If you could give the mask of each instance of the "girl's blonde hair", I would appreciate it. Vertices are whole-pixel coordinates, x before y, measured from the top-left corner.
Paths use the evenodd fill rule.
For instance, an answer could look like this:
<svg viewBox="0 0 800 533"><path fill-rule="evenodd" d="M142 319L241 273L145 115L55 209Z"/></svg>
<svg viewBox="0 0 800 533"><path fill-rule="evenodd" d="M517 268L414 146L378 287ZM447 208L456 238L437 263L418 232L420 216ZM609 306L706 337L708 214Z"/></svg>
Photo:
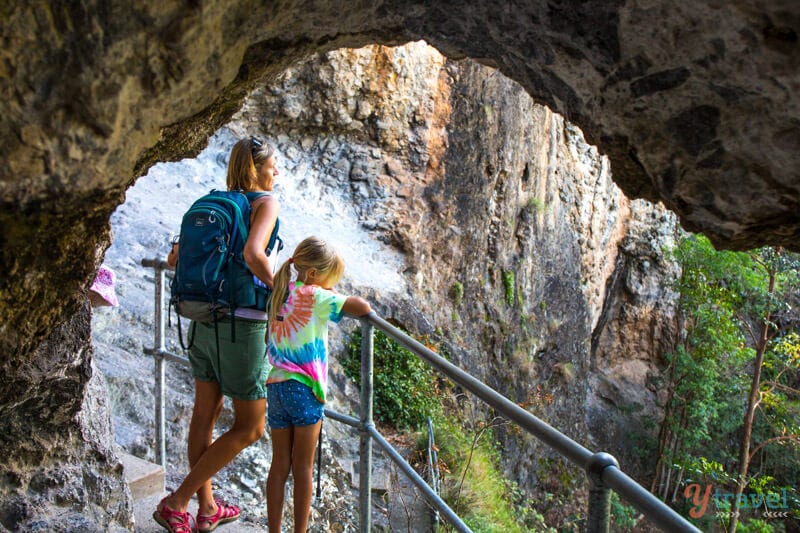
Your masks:
<svg viewBox="0 0 800 533"><path fill-rule="evenodd" d="M322 279L329 281L331 286L336 284L341 278L345 269L344 261L335 249L323 239L313 236L305 239L297 246L292 257L283 263L273 278L273 291L270 306L269 318L271 322L276 319L288 296L288 289L291 276L291 269L293 263L299 277L312 268L317 270Z"/></svg>
<svg viewBox="0 0 800 533"><path fill-rule="evenodd" d="M228 190L254 191L257 187L257 173L256 166L265 163L276 152L272 146L253 137L239 140L232 148L228 166L226 183Z"/></svg>

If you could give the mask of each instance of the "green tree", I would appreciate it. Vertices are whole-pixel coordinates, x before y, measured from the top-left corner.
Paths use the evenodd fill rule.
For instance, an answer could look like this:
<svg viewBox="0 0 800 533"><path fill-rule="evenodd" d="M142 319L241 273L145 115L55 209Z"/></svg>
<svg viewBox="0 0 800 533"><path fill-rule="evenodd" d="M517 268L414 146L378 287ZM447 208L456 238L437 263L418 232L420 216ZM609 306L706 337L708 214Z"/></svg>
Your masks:
<svg viewBox="0 0 800 533"><path fill-rule="evenodd" d="M681 275L674 285L679 294L678 316L683 334L678 341L674 352L667 357L665 415L659 432L656 469L651 490L665 500L675 500L687 469L695 464L698 453L706 453L712 462L725 463L733 459L726 451L732 447L719 447L714 443L733 434L739 421L734 413L747 384L741 377L752 350L745 345L745 338L737 318L737 311L742 305L741 280L730 279L730 272L746 271L750 262L746 255L729 252L716 252L704 237L689 237L681 241L674 254L681 267Z"/></svg>
<svg viewBox="0 0 800 533"><path fill-rule="evenodd" d="M755 357L752 364L752 378L745 411L739 455L735 492L731 511L730 533L735 533L738 520L740 497L748 483L748 472L753 455L751 449L756 410L762 405L765 399L770 400L773 406L772 411L785 411L786 402L775 401L786 398L785 393L792 390L778 381L773 380L762 390L762 375L768 350L772 356L772 360L788 363L777 377L797 367L795 334L792 330L794 321L790 317L792 310L787 301L798 288L798 262L795 256L780 249L765 248L750 254L759 282L754 283L748 295L746 310L757 320L754 327L747 326L749 322L744 322L755 345ZM757 446L755 451L772 442L792 442L800 445L800 433L795 419L788 434L785 424L782 432L767 439ZM782 324L777 318L782 315L790 319ZM779 337L783 342L774 342ZM775 394L776 389L784 394ZM787 325L790 330L785 332Z"/></svg>
<svg viewBox="0 0 800 533"><path fill-rule="evenodd" d="M800 293L797 256L780 249L766 248L750 252L716 251L705 237L692 235L682 239L674 253L683 271L675 286L679 294L678 314L683 333L668 361L666 372L667 402L658 441L658 457L652 490L665 500L675 500L682 481L732 486L735 495L729 512L733 518L726 526L729 531L736 531L739 497L750 482L752 490L763 490L771 484L792 484L792 473L786 477L766 461L767 450L775 445L795 445L800 444L798 427L800 362L797 305ZM760 454L758 479L749 476L750 466ZM797 473L796 461L790 471Z"/></svg>

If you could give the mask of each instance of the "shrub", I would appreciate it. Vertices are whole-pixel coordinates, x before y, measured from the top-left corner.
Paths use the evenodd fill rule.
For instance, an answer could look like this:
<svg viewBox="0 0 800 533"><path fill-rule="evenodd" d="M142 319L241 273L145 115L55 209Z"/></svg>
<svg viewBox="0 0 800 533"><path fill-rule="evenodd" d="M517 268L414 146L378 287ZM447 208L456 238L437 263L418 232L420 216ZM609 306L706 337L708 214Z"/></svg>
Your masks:
<svg viewBox="0 0 800 533"><path fill-rule="evenodd" d="M463 298L464 291L463 284L456 280L451 287L449 293L449 295L453 302L456 307L460 306Z"/></svg>
<svg viewBox="0 0 800 533"><path fill-rule="evenodd" d="M611 492L611 515L615 531L629 531L637 525L637 521L638 511L633 507L624 503L620 498L616 492Z"/></svg>
<svg viewBox="0 0 800 533"><path fill-rule="evenodd" d="M467 424L439 416L434 425L440 468L442 475L442 497L473 531L484 533L512 533L526 531L555 532L546 526L542 516L531 509L530 504L515 484L503 476L500 466L500 455L493 436L493 425L483 425L478 429L470 429ZM417 445L422 452L427 446L426 435L421 434ZM444 526L443 531L450 531L450 527Z"/></svg>
<svg viewBox="0 0 800 533"><path fill-rule="evenodd" d="M425 423L428 416L433 416L441 411L439 385L435 372L423 361L388 337L381 330L374 330L373 348L374 358L373 378L374 382L374 418L379 422L398 429L406 429L415 428ZM346 375L352 379L360 386L361 350L362 330L356 330L351 338L346 355L341 362Z"/></svg>

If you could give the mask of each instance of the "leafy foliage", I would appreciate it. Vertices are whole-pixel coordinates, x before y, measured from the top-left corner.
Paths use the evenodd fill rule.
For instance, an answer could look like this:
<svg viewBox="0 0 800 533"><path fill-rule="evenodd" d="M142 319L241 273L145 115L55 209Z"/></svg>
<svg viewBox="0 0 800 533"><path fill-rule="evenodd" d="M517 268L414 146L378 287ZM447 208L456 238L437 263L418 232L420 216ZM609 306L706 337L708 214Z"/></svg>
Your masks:
<svg viewBox="0 0 800 533"><path fill-rule="evenodd" d="M513 306L514 302L515 282L515 275L513 271L509 270L503 270L502 274L502 278L504 289L504 293L505 301L508 306Z"/></svg>
<svg viewBox="0 0 800 533"><path fill-rule="evenodd" d="M747 384L745 368L753 353L752 349L746 346L737 311L742 305L742 289L749 281L730 273L750 271L750 261L747 255L731 252L716 252L705 238L691 236L681 242L674 254L682 267L682 274L675 285L680 294L679 311L684 323L685 335L672 354L667 355L669 374L667 384L669 394L661 442L663 465L674 465L684 470L692 465L698 450L711 451L709 459L722 463L733 459L730 447L720 447L715 444L721 439L731 438L741 421L740 406Z"/></svg>
<svg viewBox="0 0 800 533"><path fill-rule="evenodd" d="M453 302L455 307L459 307L461 305L464 293L463 285L460 281L455 281L451 287L448 293Z"/></svg>
<svg viewBox="0 0 800 533"><path fill-rule="evenodd" d="M800 299L799 262L796 255L770 248L746 252L716 251L705 237L691 235L681 241L674 254L683 271L675 286L679 294L679 317L684 331L674 352L667 356L665 417L659 436L658 462L654 487L661 498L676 494L680 483L712 484L722 490L738 487L742 453L757 464L759 475L749 477L749 491L775 491L791 486L798 477L800 433L800 340L797 304ZM743 418L743 405L758 416ZM750 519L746 527L759 531L757 522Z"/></svg>
<svg viewBox="0 0 800 533"><path fill-rule="evenodd" d="M374 366L375 419L397 429L420 428L429 416L434 420L435 436L442 482L442 496L470 527L475 532L513 533L532 530L546 532L554 531L546 527L542 516L534 511L518 487L504 476L500 467L500 455L492 434L492 426L478 423L475 429L459 418L454 409L445 417L444 404L455 407L456 402L445 385L428 365L379 330L374 330L373 344ZM362 334L358 329L352 337L345 357L341 362L346 375L360 385L361 348ZM426 435L421 431L417 433L419 454L427 445ZM420 339L435 351L437 347ZM450 526L444 525L440 530L448 531Z"/></svg>
<svg viewBox="0 0 800 533"><path fill-rule="evenodd" d="M614 531L629 531L637 525L638 521L639 512L633 507L624 503L620 498L617 493L612 491L611 496L611 526Z"/></svg>
<svg viewBox="0 0 800 533"><path fill-rule="evenodd" d="M437 417L434 427L435 439L438 449L439 464L442 475L442 497L473 531L484 533L513 533L531 531L550 533L555 531L546 525L543 517L532 509L529 501L514 483L503 476L500 466L500 454L492 432L497 425L509 423L501 419L488 423L478 423L473 427L465 421L452 418ZM450 531L449 527L445 526L442 531ZM420 439L418 446L425 446Z"/></svg>
<svg viewBox="0 0 800 533"><path fill-rule="evenodd" d="M398 429L416 428L426 422L427 417L439 413L441 409L439 382L434 371L426 363L398 344L379 330L375 330L373 341L374 416L377 421ZM345 374L361 386L361 330L356 330L351 338L345 358L341 361Z"/></svg>

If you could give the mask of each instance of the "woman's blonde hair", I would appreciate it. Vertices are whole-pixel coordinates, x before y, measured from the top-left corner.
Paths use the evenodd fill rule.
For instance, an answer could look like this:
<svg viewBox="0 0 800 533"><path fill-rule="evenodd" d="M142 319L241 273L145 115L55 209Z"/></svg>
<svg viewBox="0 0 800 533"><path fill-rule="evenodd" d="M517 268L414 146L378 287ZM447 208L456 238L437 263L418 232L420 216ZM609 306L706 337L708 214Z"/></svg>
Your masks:
<svg viewBox="0 0 800 533"><path fill-rule="evenodd" d="M298 272L298 277L312 268L317 270L322 279L329 281L331 286L337 283L341 278L345 269L344 261L335 249L323 239L313 236L305 239L297 246L291 258L284 262L273 278L273 291L270 306L269 318L271 322L276 319L288 296L288 290L291 273L292 263Z"/></svg>
<svg viewBox="0 0 800 533"><path fill-rule="evenodd" d="M232 148L228 166L226 183L228 190L254 191L257 187L257 173L256 166L265 163L276 152L272 146L253 137L239 140Z"/></svg>

